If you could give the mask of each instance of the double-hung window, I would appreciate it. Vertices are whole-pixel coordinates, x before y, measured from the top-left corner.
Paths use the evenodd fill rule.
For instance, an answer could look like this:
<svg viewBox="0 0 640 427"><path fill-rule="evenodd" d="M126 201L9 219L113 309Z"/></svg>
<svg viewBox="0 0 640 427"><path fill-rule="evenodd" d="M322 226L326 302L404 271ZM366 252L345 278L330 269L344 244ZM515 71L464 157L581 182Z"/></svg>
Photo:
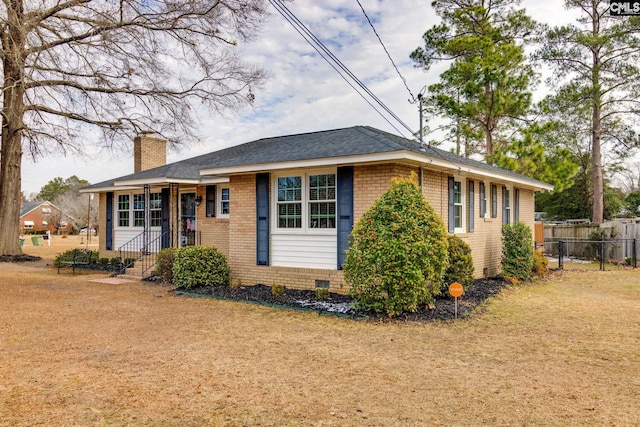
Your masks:
<svg viewBox="0 0 640 427"><path fill-rule="evenodd" d="M133 226L136 227L144 227L145 215L145 199L144 194L133 194Z"/></svg>
<svg viewBox="0 0 640 427"><path fill-rule="evenodd" d="M336 229L336 173L322 173L320 174L306 174L277 177L277 186L276 205L277 217L276 228L283 230Z"/></svg>
<svg viewBox="0 0 640 427"><path fill-rule="evenodd" d="M479 186L479 200L480 204L479 215L480 218L485 218L487 215L487 203L486 190L485 183L480 181Z"/></svg>
<svg viewBox="0 0 640 427"><path fill-rule="evenodd" d="M220 187L220 197L219 216L224 217L229 216L230 212L230 194L229 187Z"/></svg>
<svg viewBox="0 0 640 427"><path fill-rule="evenodd" d="M302 176L288 176L277 178L277 227L281 229L302 229Z"/></svg>
<svg viewBox="0 0 640 427"><path fill-rule="evenodd" d="M335 174L323 174L319 175L309 175L309 228L335 228L336 208L336 178Z"/></svg>
<svg viewBox="0 0 640 427"><path fill-rule="evenodd" d="M130 217L130 195L127 194L123 195L118 195L118 202L117 206L118 214L118 227L127 227L131 224L129 223Z"/></svg>
<svg viewBox="0 0 640 427"><path fill-rule="evenodd" d="M507 186L503 187L503 224L509 224L512 222L511 219L511 195L510 190Z"/></svg>
<svg viewBox="0 0 640 427"><path fill-rule="evenodd" d="M160 227L161 225L162 200L161 193L151 193L150 196L150 226L155 227Z"/></svg>
<svg viewBox="0 0 640 427"><path fill-rule="evenodd" d="M145 206L146 208L145 196L142 192L138 194L119 194L117 200L117 223L118 227L144 227L145 223ZM161 193L149 193L149 215L151 227L160 227L162 220L162 200Z"/></svg>
<svg viewBox="0 0 640 427"><path fill-rule="evenodd" d="M463 195L462 182L458 181L454 181L454 227L457 232L462 231L464 226L463 221L464 217L463 200Z"/></svg>

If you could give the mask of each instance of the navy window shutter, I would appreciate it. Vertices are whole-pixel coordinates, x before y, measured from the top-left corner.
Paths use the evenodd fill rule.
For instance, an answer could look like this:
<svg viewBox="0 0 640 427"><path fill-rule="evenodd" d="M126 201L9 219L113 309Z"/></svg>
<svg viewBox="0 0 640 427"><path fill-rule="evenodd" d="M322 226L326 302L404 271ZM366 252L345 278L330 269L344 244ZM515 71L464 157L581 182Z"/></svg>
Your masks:
<svg viewBox="0 0 640 427"><path fill-rule="evenodd" d="M270 173L261 173L256 175L256 212L257 216L256 229L256 259L257 265L269 265L270 228L269 223L269 191Z"/></svg>
<svg viewBox="0 0 640 427"><path fill-rule="evenodd" d="M161 241L161 245L162 249L170 247L170 235L169 231L170 213L170 188L163 188L161 191L161 230L162 236Z"/></svg>
<svg viewBox="0 0 640 427"><path fill-rule="evenodd" d="M113 196L114 196L113 192L106 192L106 211L105 236L105 246L106 250L113 250Z"/></svg>
<svg viewBox="0 0 640 427"><path fill-rule="evenodd" d="M506 194L508 189L504 186L502 186L502 224L509 224L509 220L507 206L507 198Z"/></svg>
<svg viewBox="0 0 640 427"><path fill-rule="evenodd" d="M514 222L515 222L519 221L520 195L520 190L516 188L514 191L515 206L514 217Z"/></svg>
<svg viewBox="0 0 640 427"><path fill-rule="evenodd" d="M491 186L491 200L492 198L491 217L493 218L497 218L498 214L498 205L497 201L498 201L497 189L497 185L493 184Z"/></svg>
<svg viewBox="0 0 640 427"><path fill-rule="evenodd" d="M468 201L469 211L469 227L468 231L470 232L474 232L474 206L475 208L474 201L475 192L474 185L474 181L469 180L468 184L469 202Z"/></svg>
<svg viewBox="0 0 640 427"><path fill-rule="evenodd" d="M455 229L455 222L454 201L454 188L455 182L454 177L448 177L448 233L454 233Z"/></svg>
<svg viewBox="0 0 640 427"><path fill-rule="evenodd" d="M339 167L337 171L337 213L338 217L337 226L337 266L338 270L342 269L342 265L344 264L354 220L353 215L353 184L354 170L352 166L346 167Z"/></svg>
<svg viewBox="0 0 640 427"><path fill-rule="evenodd" d="M484 218L484 217L486 213L486 191L484 182L480 182L479 185L479 200L480 204L479 215L480 218Z"/></svg>
<svg viewBox="0 0 640 427"><path fill-rule="evenodd" d="M205 203L206 213L206 217L216 217L216 185L207 185L206 188Z"/></svg>

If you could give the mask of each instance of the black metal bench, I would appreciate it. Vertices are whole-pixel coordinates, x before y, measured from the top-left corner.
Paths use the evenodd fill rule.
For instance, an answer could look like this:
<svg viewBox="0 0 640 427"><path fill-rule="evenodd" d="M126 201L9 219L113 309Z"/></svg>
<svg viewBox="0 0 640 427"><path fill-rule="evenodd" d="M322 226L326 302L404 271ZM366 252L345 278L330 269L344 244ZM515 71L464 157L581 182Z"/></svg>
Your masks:
<svg viewBox="0 0 640 427"><path fill-rule="evenodd" d="M91 263L93 251L85 249L74 249L73 254L73 258L70 260L62 260L58 262L58 274L60 273L60 269L64 267L72 267L72 274L75 274L75 270L76 266L83 265L87 265Z"/></svg>

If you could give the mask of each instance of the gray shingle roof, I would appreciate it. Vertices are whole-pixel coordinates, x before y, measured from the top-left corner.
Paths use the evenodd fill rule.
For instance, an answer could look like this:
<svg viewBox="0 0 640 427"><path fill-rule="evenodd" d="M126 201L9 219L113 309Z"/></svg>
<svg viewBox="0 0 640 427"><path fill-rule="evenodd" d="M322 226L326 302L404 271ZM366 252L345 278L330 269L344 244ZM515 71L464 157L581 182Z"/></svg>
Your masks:
<svg viewBox="0 0 640 427"><path fill-rule="evenodd" d="M289 162L402 151L411 151L425 156L442 160L456 166L468 166L491 172L527 180L533 183L544 183L471 159L459 156L437 148L426 146L422 150L417 142L367 126L356 126L354 127L261 139L166 165L106 181L86 187L83 190L111 187L118 181L123 181L166 178L167 179L200 179L200 169L257 165L269 163Z"/></svg>
<svg viewBox="0 0 640 427"><path fill-rule="evenodd" d="M20 217L21 217L35 209L39 206L46 202L40 201L24 201L20 212Z"/></svg>

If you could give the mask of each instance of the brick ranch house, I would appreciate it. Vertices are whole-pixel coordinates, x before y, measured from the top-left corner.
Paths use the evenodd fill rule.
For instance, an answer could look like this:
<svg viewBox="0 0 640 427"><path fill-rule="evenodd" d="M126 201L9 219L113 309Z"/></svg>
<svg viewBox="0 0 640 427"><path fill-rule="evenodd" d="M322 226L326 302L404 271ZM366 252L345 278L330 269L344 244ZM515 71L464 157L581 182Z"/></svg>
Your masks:
<svg viewBox="0 0 640 427"><path fill-rule="evenodd" d="M49 201L22 201L19 223L20 225L20 233L40 233L46 231L53 233L57 232L67 234L72 231L74 219L64 213L57 207Z"/></svg>
<svg viewBox="0 0 640 427"><path fill-rule="evenodd" d="M163 248L197 244L215 246L228 257L234 282L247 285L281 283L291 288L308 289L329 284L331 291L345 293L347 289L341 269L353 225L374 202L389 188L391 179L416 173L426 199L442 218L450 233L458 235L471 246L476 277L491 276L500 272L502 225L519 220L534 228L534 195L536 191L551 190L552 186L531 178L431 147L366 126L262 139L166 165L166 142L148 135L134 139L134 173L86 187L81 191L99 193L100 203L99 228L101 257L112 257L129 248L144 258Z"/></svg>

